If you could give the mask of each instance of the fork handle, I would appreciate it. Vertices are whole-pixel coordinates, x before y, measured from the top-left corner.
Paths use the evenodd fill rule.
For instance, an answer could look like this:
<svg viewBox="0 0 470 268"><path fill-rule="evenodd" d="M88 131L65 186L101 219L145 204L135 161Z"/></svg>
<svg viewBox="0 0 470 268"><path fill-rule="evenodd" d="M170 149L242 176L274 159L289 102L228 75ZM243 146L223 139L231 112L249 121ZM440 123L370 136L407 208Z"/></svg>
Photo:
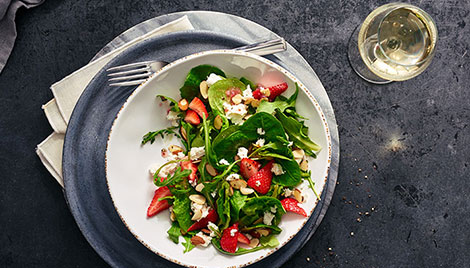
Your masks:
<svg viewBox="0 0 470 268"><path fill-rule="evenodd" d="M286 41L282 38L277 38L279 39L274 39L260 42L240 47L233 49L246 52L250 52L260 56L268 55L284 51L287 49Z"/></svg>

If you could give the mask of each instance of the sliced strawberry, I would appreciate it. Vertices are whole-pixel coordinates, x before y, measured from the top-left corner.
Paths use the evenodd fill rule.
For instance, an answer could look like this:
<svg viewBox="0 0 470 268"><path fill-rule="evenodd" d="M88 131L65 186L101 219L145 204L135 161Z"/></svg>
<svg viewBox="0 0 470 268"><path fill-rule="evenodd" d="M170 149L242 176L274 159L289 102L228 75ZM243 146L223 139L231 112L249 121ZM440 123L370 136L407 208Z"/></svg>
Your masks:
<svg viewBox="0 0 470 268"><path fill-rule="evenodd" d="M240 232L238 234L238 239L237 237L238 242L245 244L248 244L246 245L250 244L250 240L245 235Z"/></svg>
<svg viewBox="0 0 470 268"><path fill-rule="evenodd" d="M165 187L161 187L156 190L153 198L147 211L147 217L151 217L168 208L169 208L169 204L167 200L164 200L158 201L158 199L163 197L170 196L172 195L168 187L164 186Z"/></svg>
<svg viewBox="0 0 470 268"><path fill-rule="evenodd" d="M231 99L235 96L235 95L240 94L242 93L240 89L236 87L232 87L228 89L227 89L225 93L228 98Z"/></svg>
<svg viewBox="0 0 470 268"><path fill-rule="evenodd" d="M195 97L191 102L189 105L189 108L194 111L202 118L205 116L206 119L208 117L208 113L206 108L202 101L199 98Z"/></svg>
<svg viewBox="0 0 470 268"><path fill-rule="evenodd" d="M274 101L274 99L285 91L287 90L288 86L286 82L280 84L273 86L272 86L268 88L270 92L269 101Z"/></svg>
<svg viewBox="0 0 470 268"><path fill-rule="evenodd" d="M281 201L281 203L282 205L286 211L293 212L302 215L302 216L307 217L305 210L298 205L298 201L296 199L290 198L286 198Z"/></svg>
<svg viewBox="0 0 470 268"><path fill-rule="evenodd" d="M208 223L210 222L215 223L218 219L218 215L216 211L217 210L211 209L206 217L201 219L190 226L187 231L189 232L190 231L199 230L204 228L207 227Z"/></svg>
<svg viewBox="0 0 470 268"><path fill-rule="evenodd" d="M257 99L258 100L263 99L261 98L265 97L261 92L261 88L259 87L257 88L256 89L256 90L252 92L253 98Z"/></svg>
<svg viewBox="0 0 470 268"><path fill-rule="evenodd" d="M248 186L249 186L261 194L266 194L269 190L271 185L272 177L272 173L271 169L274 162L273 160L272 160L262 168L255 174L249 178L247 182Z"/></svg>
<svg viewBox="0 0 470 268"><path fill-rule="evenodd" d="M247 158L243 158L240 163L240 172L243 177L247 179L248 179L252 176L257 173L259 169L261 164L257 162L254 160Z"/></svg>
<svg viewBox="0 0 470 268"><path fill-rule="evenodd" d="M231 253L235 253L237 248L238 236L239 232L238 231L238 223L236 223L230 227L226 228L223 232L220 242L221 248L226 251ZM231 231L234 230L236 231Z"/></svg>
<svg viewBox="0 0 470 268"><path fill-rule="evenodd" d="M200 119L198 115L195 111L191 110L187 110L186 115L184 119L187 122L191 124L196 125L200 124Z"/></svg>
<svg viewBox="0 0 470 268"><path fill-rule="evenodd" d="M189 182L193 184L195 181L196 183L198 178L196 173L198 170L197 165L195 164L191 161L182 161L181 163L180 161L181 170L189 169L192 171L188 178Z"/></svg>

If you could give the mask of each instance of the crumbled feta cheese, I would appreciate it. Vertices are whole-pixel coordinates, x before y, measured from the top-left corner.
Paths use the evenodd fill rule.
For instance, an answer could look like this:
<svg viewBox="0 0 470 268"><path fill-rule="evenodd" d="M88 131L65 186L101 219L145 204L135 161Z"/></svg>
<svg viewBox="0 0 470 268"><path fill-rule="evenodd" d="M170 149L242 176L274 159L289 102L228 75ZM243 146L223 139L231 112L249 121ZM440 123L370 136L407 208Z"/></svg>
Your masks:
<svg viewBox="0 0 470 268"><path fill-rule="evenodd" d="M188 180L190 184L193 188L197 186L197 180L195 179L193 180Z"/></svg>
<svg viewBox="0 0 470 268"><path fill-rule="evenodd" d="M214 199L215 197L217 193L217 192L215 189L211 194L211 195Z"/></svg>
<svg viewBox="0 0 470 268"><path fill-rule="evenodd" d="M178 152L178 154L171 154L167 155L168 161L169 161L179 160L184 158L187 156L182 152Z"/></svg>
<svg viewBox="0 0 470 268"><path fill-rule="evenodd" d="M265 133L265 131L261 128L257 128L257 133L260 135L264 135Z"/></svg>
<svg viewBox="0 0 470 268"><path fill-rule="evenodd" d="M178 113L170 110L167 115L167 118L170 122L171 120L172 126L179 126L178 121L177 123L178 118L179 120Z"/></svg>
<svg viewBox="0 0 470 268"><path fill-rule="evenodd" d="M208 235L210 235L210 237L215 237L216 235L216 233L215 232L219 230L218 226L213 223L214 222L209 222L208 225L208 229L212 232Z"/></svg>
<svg viewBox="0 0 470 268"><path fill-rule="evenodd" d="M255 183L255 185L259 187L261 184L261 183L258 179Z"/></svg>
<svg viewBox="0 0 470 268"><path fill-rule="evenodd" d="M201 147L192 147L190 151L190 159L192 160L196 160L202 158L205 154L205 147L203 146Z"/></svg>
<svg viewBox="0 0 470 268"><path fill-rule="evenodd" d="M229 165L230 163L225 159L221 159L219 162L219 164L224 165Z"/></svg>
<svg viewBox="0 0 470 268"><path fill-rule="evenodd" d="M270 208L270 211L275 214L277 211L277 207L274 206Z"/></svg>
<svg viewBox="0 0 470 268"><path fill-rule="evenodd" d="M240 175L235 173L230 174L229 176L227 176L226 180L229 181L233 180L240 179Z"/></svg>
<svg viewBox="0 0 470 268"><path fill-rule="evenodd" d="M275 163L272 165L271 172L272 172L276 175L278 176L283 174L286 172L281 168L283 167L279 164Z"/></svg>
<svg viewBox="0 0 470 268"><path fill-rule="evenodd" d="M285 188L284 191L284 196L287 197L291 196L293 193L293 191L289 190L291 189Z"/></svg>
<svg viewBox="0 0 470 268"><path fill-rule="evenodd" d="M244 117L247 113L247 107L246 105L241 103L236 105L230 105L230 104L226 102L225 101L223 105L225 111L226 117L232 121L232 123L239 125L243 123L243 119Z"/></svg>
<svg viewBox="0 0 470 268"><path fill-rule="evenodd" d="M240 147L239 146L238 151L237 155L241 158L239 159L247 158L248 156L248 149L247 149L244 147Z"/></svg>
<svg viewBox="0 0 470 268"><path fill-rule="evenodd" d="M292 147L293 143L293 141L291 141L288 143L288 147Z"/></svg>
<svg viewBox="0 0 470 268"><path fill-rule="evenodd" d="M263 223L266 225L272 225L272 220L274 219L275 215L270 212L266 212L265 210L263 217Z"/></svg>
<svg viewBox="0 0 470 268"><path fill-rule="evenodd" d="M210 243L212 239L212 238L206 235L201 231L195 235L200 237L204 240L204 244L200 244L200 246L207 247Z"/></svg>
<svg viewBox="0 0 470 268"><path fill-rule="evenodd" d="M265 141L266 140L261 138L257 140L255 144L256 146L260 147L264 146L265 142Z"/></svg>
<svg viewBox="0 0 470 268"><path fill-rule="evenodd" d="M158 176L166 178L170 174L175 172L178 167L178 163L172 163L163 167L160 171Z"/></svg>
<svg viewBox="0 0 470 268"><path fill-rule="evenodd" d="M160 166L160 164L156 163L152 164L149 167L149 173L153 176L156 172Z"/></svg>
<svg viewBox="0 0 470 268"><path fill-rule="evenodd" d="M243 100L253 99L252 89L251 89L250 85L247 85L246 89L243 92Z"/></svg>
<svg viewBox="0 0 470 268"><path fill-rule="evenodd" d="M209 87L218 81L224 79L218 75L217 75L213 73L211 73L207 78L206 80L207 84Z"/></svg>
<svg viewBox="0 0 470 268"><path fill-rule="evenodd" d="M237 232L237 229L231 229L230 232L230 236L234 237Z"/></svg>

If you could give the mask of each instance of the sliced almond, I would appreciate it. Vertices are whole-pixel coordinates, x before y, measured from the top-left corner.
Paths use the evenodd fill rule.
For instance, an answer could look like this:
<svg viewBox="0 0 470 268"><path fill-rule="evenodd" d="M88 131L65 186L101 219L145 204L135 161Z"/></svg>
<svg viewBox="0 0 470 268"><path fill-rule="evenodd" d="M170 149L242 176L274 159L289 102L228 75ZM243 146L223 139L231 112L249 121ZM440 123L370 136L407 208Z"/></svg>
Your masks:
<svg viewBox="0 0 470 268"><path fill-rule="evenodd" d="M229 194L228 192L229 196L233 196L233 187L230 187L229 190Z"/></svg>
<svg viewBox="0 0 470 268"><path fill-rule="evenodd" d="M270 233L271 232L267 229L263 228L259 228L258 230L257 228L257 232L262 236L268 236Z"/></svg>
<svg viewBox="0 0 470 268"><path fill-rule="evenodd" d="M212 176L216 176L217 174L217 172L213 166L209 164L206 164L206 171Z"/></svg>
<svg viewBox="0 0 470 268"><path fill-rule="evenodd" d="M195 188L196 191L201 192L203 190L204 186L204 184L203 183L199 183Z"/></svg>
<svg viewBox="0 0 470 268"><path fill-rule="evenodd" d="M303 195L302 195L300 190L299 189L295 189L293 192L294 199L295 198L299 203L303 203L304 199Z"/></svg>
<svg viewBox="0 0 470 268"><path fill-rule="evenodd" d="M253 99L250 104L251 104L252 107L257 108L259 106L260 102L260 100L254 99Z"/></svg>
<svg viewBox="0 0 470 268"><path fill-rule="evenodd" d="M200 220L202 217L202 211L200 210L196 210L194 214L191 219L191 220L196 221Z"/></svg>
<svg viewBox="0 0 470 268"><path fill-rule="evenodd" d="M179 152L183 152L183 148L177 145L170 145L168 148L169 151L173 154L178 154Z"/></svg>
<svg viewBox="0 0 470 268"><path fill-rule="evenodd" d="M187 135L186 131L182 126L180 129L181 134L183 138L183 139L187 141Z"/></svg>
<svg viewBox="0 0 470 268"><path fill-rule="evenodd" d="M258 238L254 238L250 240L249 246L252 248L253 248L257 247L259 243L259 239Z"/></svg>
<svg viewBox="0 0 470 268"><path fill-rule="evenodd" d="M217 130L221 129L222 125L223 125L223 123L222 119L220 115L217 115L214 119L214 126Z"/></svg>
<svg viewBox="0 0 470 268"><path fill-rule="evenodd" d="M181 99L178 103L178 107L182 110L184 111L187 110L189 105L187 100L185 99Z"/></svg>
<svg viewBox="0 0 470 268"><path fill-rule="evenodd" d="M173 221L175 221L176 217L172 209L170 215L170 220Z"/></svg>
<svg viewBox="0 0 470 268"><path fill-rule="evenodd" d="M300 164L300 169L304 171L308 171L308 163L307 159L304 158L306 157L304 157Z"/></svg>
<svg viewBox="0 0 470 268"><path fill-rule="evenodd" d="M245 180L239 179L234 179L236 180L231 180L230 183L231 186L236 189L239 189L247 187L247 182Z"/></svg>
<svg viewBox="0 0 470 268"><path fill-rule="evenodd" d="M238 94L236 94L236 95L232 97L232 102L235 104L239 104L241 103L243 99L242 95Z"/></svg>
<svg viewBox="0 0 470 268"><path fill-rule="evenodd" d="M196 246L199 245L205 244L205 240L202 237L198 236L193 236L190 240L191 243Z"/></svg>
<svg viewBox="0 0 470 268"><path fill-rule="evenodd" d="M260 217L259 219L254 222L253 221L253 225L255 225L263 222L263 217Z"/></svg>
<svg viewBox="0 0 470 268"><path fill-rule="evenodd" d="M252 188L242 187L241 186L240 191L243 195L248 195L253 193L254 191Z"/></svg>
<svg viewBox="0 0 470 268"><path fill-rule="evenodd" d="M206 203L206 198L203 196L198 194L194 194L189 196L189 199L195 203L198 204L202 205Z"/></svg>
<svg viewBox="0 0 470 268"><path fill-rule="evenodd" d="M203 98L206 99L208 98L208 85L206 81L202 81L200 84L200 92Z"/></svg>
<svg viewBox="0 0 470 268"><path fill-rule="evenodd" d="M248 105L255 99L253 98L248 98L247 99L246 98L244 102L247 106Z"/></svg>
<svg viewBox="0 0 470 268"><path fill-rule="evenodd" d="M294 159L298 160L298 159L302 160L305 154L303 150L301 149L297 149L292 151L294 158Z"/></svg>

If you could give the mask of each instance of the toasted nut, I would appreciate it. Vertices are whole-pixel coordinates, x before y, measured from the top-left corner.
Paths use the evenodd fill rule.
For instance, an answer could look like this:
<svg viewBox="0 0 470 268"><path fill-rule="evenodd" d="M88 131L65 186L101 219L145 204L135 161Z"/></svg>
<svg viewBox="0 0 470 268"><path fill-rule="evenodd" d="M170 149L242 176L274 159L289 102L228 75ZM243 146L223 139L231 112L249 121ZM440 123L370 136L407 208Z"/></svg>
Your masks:
<svg viewBox="0 0 470 268"><path fill-rule="evenodd" d="M195 188L196 191L201 192L205 186L204 185L203 183L199 183Z"/></svg>
<svg viewBox="0 0 470 268"><path fill-rule="evenodd" d="M201 210L197 210L192 217L191 220L196 221L201 219L202 217L202 212Z"/></svg>
<svg viewBox="0 0 470 268"><path fill-rule="evenodd" d="M181 99L178 103L178 107L182 110L184 111L187 110L189 105L187 100L185 99Z"/></svg>
<svg viewBox="0 0 470 268"><path fill-rule="evenodd" d="M175 221L176 218L174 213L172 209L170 215L170 220L173 221Z"/></svg>
<svg viewBox="0 0 470 268"><path fill-rule="evenodd" d="M206 81L202 81L200 84L200 92L204 99L207 99L208 97L208 85Z"/></svg>
<svg viewBox="0 0 470 268"><path fill-rule="evenodd" d="M192 244L196 246L199 245L204 244L205 242L205 241L202 237L198 236L193 236L190 240Z"/></svg>
<svg viewBox="0 0 470 268"><path fill-rule="evenodd" d="M248 114L243 118L246 120L252 116L252 114Z"/></svg>
<svg viewBox="0 0 470 268"><path fill-rule="evenodd" d="M257 228L257 232L262 236L268 236L270 234L270 230L263 228L259 228L258 230Z"/></svg>
<svg viewBox="0 0 470 268"><path fill-rule="evenodd" d="M183 152L183 148L179 147L181 146L174 145L170 145L168 148L169 151L173 154L178 154L179 152Z"/></svg>
<svg viewBox="0 0 470 268"><path fill-rule="evenodd" d="M201 229L201 231L205 234L209 235L211 232L211 231L205 228Z"/></svg>
<svg viewBox="0 0 470 268"><path fill-rule="evenodd" d="M241 186L240 191L243 195L248 195L253 193L254 191L252 188L242 187Z"/></svg>
<svg viewBox="0 0 470 268"><path fill-rule="evenodd" d="M245 99L244 103L247 105L248 105L254 100L256 99L253 98L249 98Z"/></svg>
<svg viewBox="0 0 470 268"><path fill-rule="evenodd" d="M206 164L206 171L212 176L216 176L217 174L217 172L213 166L209 164Z"/></svg>
<svg viewBox="0 0 470 268"><path fill-rule="evenodd" d="M300 190L299 189L295 189L293 192L294 199L295 198L299 203L303 203L304 199L303 195L302 195Z"/></svg>
<svg viewBox="0 0 470 268"><path fill-rule="evenodd" d="M239 179L234 179L236 180L232 180L231 179L230 184L233 188L238 189L247 187L247 182L245 180Z"/></svg>
<svg viewBox="0 0 470 268"><path fill-rule="evenodd" d="M232 102L235 104L239 104L241 103L243 98L240 94L236 94L236 95L232 97Z"/></svg>
<svg viewBox="0 0 470 268"><path fill-rule="evenodd" d="M305 154L303 150L301 149L297 149L292 151L294 158L294 159L299 160L299 159L302 160Z"/></svg>
<svg viewBox="0 0 470 268"><path fill-rule="evenodd" d="M253 100L252 100L250 104L251 104L251 106L255 108L259 106L260 102L260 100L255 99Z"/></svg>
<svg viewBox="0 0 470 268"><path fill-rule="evenodd" d="M300 165L300 169L304 171L308 171L308 162L306 158L305 160L305 156L304 158L301 162Z"/></svg>
<svg viewBox="0 0 470 268"><path fill-rule="evenodd" d="M260 218L254 222L253 221L253 225L255 225L263 222L263 218L262 217Z"/></svg>
<svg viewBox="0 0 470 268"><path fill-rule="evenodd" d="M206 198L203 196L198 194L194 194L189 196L189 199L195 203L202 205L206 203Z"/></svg>
<svg viewBox="0 0 470 268"><path fill-rule="evenodd" d="M187 135L186 131L182 126L180 129L181 134L183 138L183 139L187 141Z"/></svg>
<svg viewBox="0 0 470 268"><path fill-rule="evenodd" d="M249 246L252 248L253 248L257 247L259 243L259 239L258 238L254 238L250 240Z"/></svg>
<svg viewBox="0 0 470 268"><path fill-rule="evenodd" d="M260 92L265 96L268 97L270 96L270 90L266 88L261 88Z"/></svg>
<svg viewBox="0 0 470 268"><path fill-rule="evenodd" d="M223 123L222 119L220 115L217 115L214 120L214 126L217 130L221 129Z"/></svg>
<svg viewBox="0 0 470 268"><path fill-rule="evenodd" d="M264 98L261 98L260 102L264 100L265 100L266 102L270 100L266 97L262 97Z"/></svg>
<svg viewBox="0 0 470 268"><path fill-rule="evenodd" d="M229 190L228 196L229 194L229 196L233 196L233 187L230 187Z"/></svg>

